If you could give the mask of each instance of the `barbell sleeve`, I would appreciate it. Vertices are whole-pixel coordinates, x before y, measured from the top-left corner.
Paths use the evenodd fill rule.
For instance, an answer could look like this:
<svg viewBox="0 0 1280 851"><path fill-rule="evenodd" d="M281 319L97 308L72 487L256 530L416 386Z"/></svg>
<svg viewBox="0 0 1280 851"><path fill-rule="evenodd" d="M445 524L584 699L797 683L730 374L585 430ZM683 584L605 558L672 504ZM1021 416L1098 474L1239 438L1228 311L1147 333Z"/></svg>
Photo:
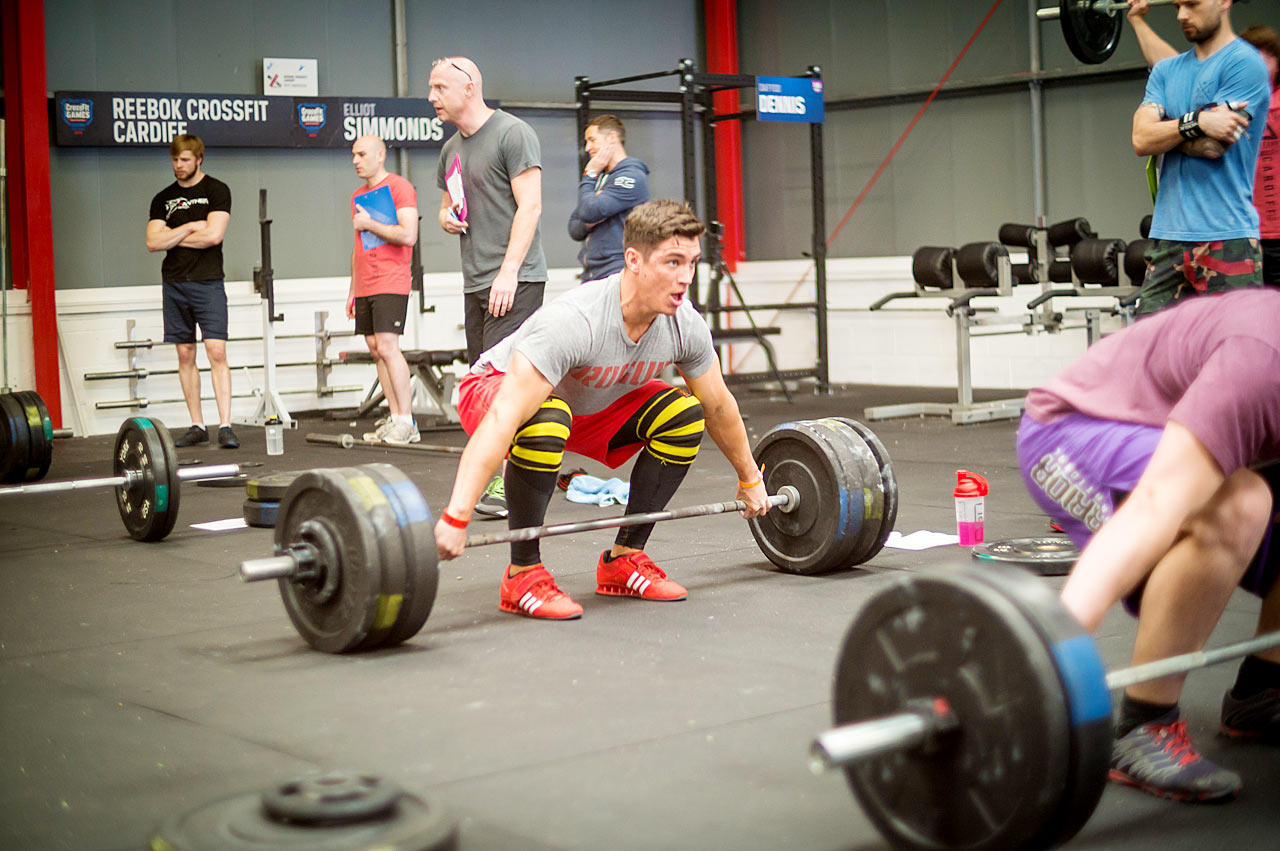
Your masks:
<svg viewBox="0 0 1280 851"><path fill-rule="evenodd" d="M1091 6L1093 11L1109 14L1129 9L1128 3L1110 2L1103 0L1080 0L1080 5ZM1054 20L1060 18L1061 12L1059 7L1052 6L1041 8L1036 11L1036 17L1041 20ZM1174 0L1150 0L1149 6L1158 6L1173 5Z"/></svg>
<svg viewBox="0 0 1280 851"><path fill-rule="evenodd" d="M260 581L273 579L290 578L296 575L299 564L298 559L289 553L277 556L254 559L242 562L239 569L242 580L246 582Z"/></svg>
<svg viewBox="0 0 1280 851"><path fill-rule="evenodd" d="M602 529L626 527L682 518L711 515L746 510L747 504L741 500L704 504L675 509L587 521L581 521L522 528L495 533L469 537L466 544L467 548L522 541ZM788 485L780 488L778 493L768 498L770 507L779 507L786 511L792 510L799 505L799 491L792 486Z"/></svg>

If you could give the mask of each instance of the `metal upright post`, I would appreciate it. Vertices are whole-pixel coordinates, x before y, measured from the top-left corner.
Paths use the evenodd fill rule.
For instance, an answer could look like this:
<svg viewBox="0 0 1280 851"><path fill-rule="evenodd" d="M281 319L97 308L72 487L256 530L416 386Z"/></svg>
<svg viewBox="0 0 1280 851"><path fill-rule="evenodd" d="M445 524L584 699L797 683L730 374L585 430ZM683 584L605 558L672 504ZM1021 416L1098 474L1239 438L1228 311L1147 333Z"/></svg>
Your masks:
<svg viewBox="0 0 1280 851"><path fill-rule="evenodd" d="M821 393L829 391L828 323L826 257L827 245L826 241L823 129L822 123L810 123L810 139L813 227L811 248L815 265L815 288L817 345L816 366L816 390ZM814 79L822 77L820 66L813 65L807 68L807 75Z"/></svg>
<svg viewBox="0 0 1280 851"><path fill-rule="evenodd" d="M258 271L257 283L261 300L263 319L263 387L255 413L245 422L249 425L263 426L269 419L278 418L287 428L295 428L296 424L277 390L275 381L276 365L274 323L283 320L283 314L275 314L273 269L271 261L270 228L272 220L267 217L267 189L260 189L259 217L261 244L261 265Z"/></svg>

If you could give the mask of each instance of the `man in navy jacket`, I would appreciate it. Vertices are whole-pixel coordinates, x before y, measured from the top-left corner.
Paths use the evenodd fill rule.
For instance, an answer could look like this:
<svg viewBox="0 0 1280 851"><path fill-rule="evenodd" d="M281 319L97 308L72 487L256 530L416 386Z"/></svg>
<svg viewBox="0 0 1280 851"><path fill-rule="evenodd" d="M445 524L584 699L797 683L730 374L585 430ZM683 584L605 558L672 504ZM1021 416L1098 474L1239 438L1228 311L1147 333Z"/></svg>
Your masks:
<svg viewBox="0 0 1280 851"><path fill-rule="evenodd" d="M590 158L578 186L579 201L569 220L568 229L573 240L585 242L578 256L584 267L583 280L595 280L620 271L623 267L622 233L626 217L633 207L649 200L648 169L640 160L628 156L624 148L625 127L617 116L606 114L595 117L584 133L585 149Z"/></svg>

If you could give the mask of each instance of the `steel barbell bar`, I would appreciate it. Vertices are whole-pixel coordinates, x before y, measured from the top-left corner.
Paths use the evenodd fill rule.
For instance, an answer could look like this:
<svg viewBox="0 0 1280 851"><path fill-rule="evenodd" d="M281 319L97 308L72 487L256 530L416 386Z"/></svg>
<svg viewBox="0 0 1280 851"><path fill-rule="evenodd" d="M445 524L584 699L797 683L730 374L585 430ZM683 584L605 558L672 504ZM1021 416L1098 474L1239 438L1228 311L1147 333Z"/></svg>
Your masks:
<svg viewBox="0 0 1280 851"><path fill-rule="evenodd" d="M742 499L724 502L702 504L682 508L586 521L579 521L522 528L469 537L466 544L468 548L530 540L602 529L619 528L658 522L746 510L748 506ZM315 558L314 549L305 544L292 547L287 552L271 557L248 560L241 563L240 572L243 581L250 582L274 579L296 579ZM778 508L785 513L796 509L800 502L799 491L788 484L767 499L769 506Z"/></svg>
<svg viewBox="0 0 1280 851"><path fill-rule="evenodd" d="M1110 14L1129 9L1129 4L1125 2L1108 2L1108 0L1074 0L1074 5L1081 7L1088 11ZM1045 7L1036 10L1036 17L1041 20L1054 20L1060 18L1062 11L1060 7ZM1157 6L1174 5L1176 0L1149 0L1149 5L1153 7Z"/></svg>
<svg viewBox="0 0 1280 851"><path fill-rule="evenodd" d="M123 475L44 482L0 488L0 496L8 496L113 487L131 487L145 478L145 472L139 468L127 469ZM176 474L178 479L184 481L224 478L238 475L240 471L240 464L226 464L206 467L179 469Z"/></svg>
<svg viewBox="0 0 1280 851"><path fill-rule="evenodd" d="M815 737L810 750L810 768L817 774L887 753L916 746L957 727L945 705L925 705L916 709L832 728ZM1280 646L1280 630L1214 649L1196 651L1109 672L1106 677L1106 687L1110 691L1180 673L1184 673Z"/></svg>

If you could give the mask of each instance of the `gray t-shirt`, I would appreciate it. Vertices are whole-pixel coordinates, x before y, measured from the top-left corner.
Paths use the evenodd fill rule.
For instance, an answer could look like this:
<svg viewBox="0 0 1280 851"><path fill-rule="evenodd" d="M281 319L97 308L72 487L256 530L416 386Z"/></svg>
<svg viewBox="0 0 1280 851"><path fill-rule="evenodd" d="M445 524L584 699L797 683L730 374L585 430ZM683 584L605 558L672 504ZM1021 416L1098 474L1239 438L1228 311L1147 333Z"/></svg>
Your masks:
<svg viewBox="0 0 1280 851"><path fill-rule="evenodd" d="M511 227L517 207L510 180L532 167L540 167L540 146L537 136L527 123L499 109L475 133L468 137L456 133L443 145L437 167L437 185L442 190L446 189L445 177L447 168L456 156L460 158L469 229L459 237L465 293L475 292L489 287L499 271L508 246ZM547 269L538 226L519 272L518 280L524 282L546 282Z"/></svg>
<svg viewBox="0 0 1280 851"><path fill-rule="evenodd" d="M525 321L521 327L481 356L471 370L481 374L489 367L506 372L514 350L520 351L554 387L553 393L566 401L575 417L597 413L656 376L669 364L674 364L687 379L697 379L716 363L708 325L687 300L681 303L674 316L659 315L638 342L631 341L624 326L620 298L620 273L573 288L543 306Z"/></svg>

